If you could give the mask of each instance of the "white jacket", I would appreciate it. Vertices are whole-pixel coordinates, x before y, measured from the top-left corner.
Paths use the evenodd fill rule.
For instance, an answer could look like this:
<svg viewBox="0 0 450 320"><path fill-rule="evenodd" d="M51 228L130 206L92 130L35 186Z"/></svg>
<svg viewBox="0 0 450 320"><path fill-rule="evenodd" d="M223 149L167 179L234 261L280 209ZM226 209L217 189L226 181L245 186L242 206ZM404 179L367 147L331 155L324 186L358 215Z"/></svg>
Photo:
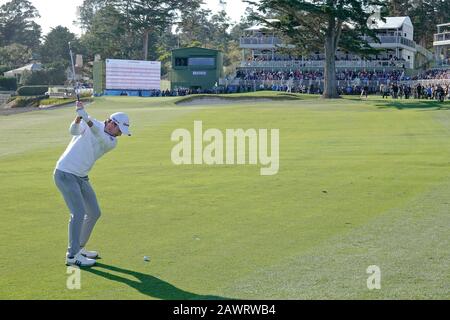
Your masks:
<svg viewBox="0 0 450 320"><path fill-rule="evenodd" d="M73 174L80 177L86 177L89 173L96 161L105 154L113 149L117 146L117 139L114 137L104 132L105 124L92 118L93 127L89 128L87 124L83 121L79 124L72 122L69 130L73 137L70 143L58 161L56 167L57 170Z"/></svg>

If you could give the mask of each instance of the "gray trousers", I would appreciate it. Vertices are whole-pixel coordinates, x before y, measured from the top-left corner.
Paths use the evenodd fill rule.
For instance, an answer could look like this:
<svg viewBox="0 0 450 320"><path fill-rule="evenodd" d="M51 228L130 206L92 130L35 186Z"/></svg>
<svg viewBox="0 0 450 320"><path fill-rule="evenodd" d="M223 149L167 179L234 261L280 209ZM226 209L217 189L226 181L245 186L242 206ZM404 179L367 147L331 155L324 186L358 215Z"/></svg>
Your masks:
<svg viewBox="0 0 450 320"><path fill-rule="evenodd" d="M58 170L54 171L54 180L56 185L62 194L66 204L70 211L70 217L68 229L68 256L75 256L87 243L97 221L100 217L101 213L95 193L90 184L88 177L81 178L75 175Z"/></svg>

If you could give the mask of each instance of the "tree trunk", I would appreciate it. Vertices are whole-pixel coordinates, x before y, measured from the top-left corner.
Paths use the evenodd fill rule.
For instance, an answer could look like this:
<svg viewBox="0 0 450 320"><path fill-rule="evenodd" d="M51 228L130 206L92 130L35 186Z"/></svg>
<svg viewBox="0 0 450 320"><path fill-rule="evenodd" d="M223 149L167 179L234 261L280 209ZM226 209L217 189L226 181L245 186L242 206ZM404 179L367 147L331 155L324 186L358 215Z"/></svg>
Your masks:
<svg viewBox="0 0 450 320"><path fill-rule="evenodd" d="M143 40L143 50L144 54L143 59L145 62L148 58L148 54L149 36L150 30L146 30L144 31Z"/></svg>
<svg viewBox="0 0 450 320"><path fill-rule="evenodd" d="M322 97L327 99L340 98L337 91L336 68L336 64L335 60L336 48L337 44L336 37L335 22L334 18L330 18L329 25L326 36L325 50L324 83L324 89Z"/></svg>

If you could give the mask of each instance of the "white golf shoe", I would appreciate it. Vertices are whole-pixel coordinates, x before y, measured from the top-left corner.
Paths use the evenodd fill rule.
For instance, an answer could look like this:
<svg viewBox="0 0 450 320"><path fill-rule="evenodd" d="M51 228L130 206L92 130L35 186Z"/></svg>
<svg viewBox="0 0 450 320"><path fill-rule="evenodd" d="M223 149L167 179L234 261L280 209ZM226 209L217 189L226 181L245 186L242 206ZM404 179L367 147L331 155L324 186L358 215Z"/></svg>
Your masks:
<svg viewBox="0 0 450 320"><path fill-rule="evenodd" d="M95 265L96 261L97 260L91 259L90 259L81 254L81 250L79 253L72 258L70 258L66 256L66 265L69 266L88 267Z"/></svg>
<svg viewBox="0 0 450 320"><path fill-rule="evenodd" d="M83 247L80 251L80 254L87 258L91 259L95 259L98 258L99 255L98 252L94 251L89 251L84 248Z"/></svg>

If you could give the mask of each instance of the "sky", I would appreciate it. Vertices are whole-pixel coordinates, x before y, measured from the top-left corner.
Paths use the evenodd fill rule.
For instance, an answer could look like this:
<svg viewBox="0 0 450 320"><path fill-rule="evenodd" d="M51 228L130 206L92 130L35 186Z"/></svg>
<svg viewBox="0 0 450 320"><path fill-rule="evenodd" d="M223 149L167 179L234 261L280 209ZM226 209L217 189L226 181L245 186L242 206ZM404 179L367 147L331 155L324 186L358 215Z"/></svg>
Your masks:
<svg viewBox="0 0 450 320"><path fill-rule="evenodd" d="M61 25L66 27L76 34L80 35L81 31L77 26L72 23L77 17L76 13L77 7L83 3L83 0L29 0L37 9L42 18L36 20L42 27L43 34L47 34L52 28ZM226 9L228 14L234 21L239 22L241 15L245 12L246 4L241 1L243 0L229 0ZM219 0L204 0L205 6L209 8L213 11L217 11L221 9L219 2ZM11 0L0 0L0 5L8 2Z"/></svg>

